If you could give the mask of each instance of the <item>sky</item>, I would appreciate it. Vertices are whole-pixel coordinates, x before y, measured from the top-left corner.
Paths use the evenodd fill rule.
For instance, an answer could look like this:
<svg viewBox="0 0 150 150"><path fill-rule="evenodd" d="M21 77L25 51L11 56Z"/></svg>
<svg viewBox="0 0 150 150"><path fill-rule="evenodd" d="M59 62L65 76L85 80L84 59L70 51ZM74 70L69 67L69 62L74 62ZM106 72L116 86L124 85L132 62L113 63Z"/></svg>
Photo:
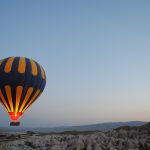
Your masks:
<svg viewBox="0 0 150 150"><path fill-rule="evenodd" d="M150 120L150 39L150 1L146 0L127 0L123 1L117 0L92 0L43 0L28 0L24 1L16 0L0 0L0 59L12 56L23 56L32 58L41 64L45 70L47 78L46 88L41 96L26 112L20 120L23 127L49 127L69 125L80 125L106 122L127 121L135 120L146 121ZM9 126L10 119L4 108L0 105L0 126Z"/></svg>

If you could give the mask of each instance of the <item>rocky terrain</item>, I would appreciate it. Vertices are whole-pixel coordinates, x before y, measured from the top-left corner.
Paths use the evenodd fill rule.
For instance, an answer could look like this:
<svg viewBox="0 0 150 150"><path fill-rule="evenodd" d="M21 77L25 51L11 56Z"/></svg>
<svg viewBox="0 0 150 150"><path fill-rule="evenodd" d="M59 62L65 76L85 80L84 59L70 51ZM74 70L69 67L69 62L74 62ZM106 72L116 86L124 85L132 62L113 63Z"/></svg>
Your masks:
<svg viewBox="0 0 150 150"><path fill-rule="evenodd" d="M132 127L126 126L115 129L111 131L99 132L101 131L88 131L78 132L74 131L58 133L33 133L35 132L17 133L13 134L11 133L7 134L1 133L0 138L0 150L34 150L32 149L39 150L150 150L150 123L147 124L139 127Z"/></svg>

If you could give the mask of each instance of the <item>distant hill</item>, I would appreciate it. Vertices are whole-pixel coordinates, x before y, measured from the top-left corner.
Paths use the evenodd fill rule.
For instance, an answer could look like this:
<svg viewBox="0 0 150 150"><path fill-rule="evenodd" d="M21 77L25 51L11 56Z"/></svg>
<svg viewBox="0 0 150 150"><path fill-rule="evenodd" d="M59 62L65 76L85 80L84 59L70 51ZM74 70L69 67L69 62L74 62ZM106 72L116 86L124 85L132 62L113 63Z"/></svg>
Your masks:
<svg viewBox="0 0 150 150"><path fill-rule="evenodd" d="M21 132L26 131L43 132L55 132L72 131L95 131L97 130L102 131L106 131L118 128L122 126L141 126L145 124L146 124L146 122L136 121L132 121L128 122L113 122L103 123L87 125L77 126L66 126L58 127L48 128L50 127L44 128L27 128L17 127L13 128L13 127L4 128L0 129L0 131L9 132Z"/></svg>
<svg viewBox="0 0 150 150"><path fill-rule="evenodd" d="M130 130L144 131L145 130L150 131L150 122L147 123L141 126L121 126L115 129L117 131L121 130L132 131Z"/></svg>
<svg viewBox="0 0 150 150"><path fill-rule="evenodd" d="M136 121L131 121L129 122L111 122L105 123L93 124L89 125L75 126L66 126L62 127L50 128L40 128L37 130L42 131L53 131L57 132L68 131L96 131L94 130L106 131L110 130L123 126L141 126L145 124L146 124L146 122Z"/></svg>

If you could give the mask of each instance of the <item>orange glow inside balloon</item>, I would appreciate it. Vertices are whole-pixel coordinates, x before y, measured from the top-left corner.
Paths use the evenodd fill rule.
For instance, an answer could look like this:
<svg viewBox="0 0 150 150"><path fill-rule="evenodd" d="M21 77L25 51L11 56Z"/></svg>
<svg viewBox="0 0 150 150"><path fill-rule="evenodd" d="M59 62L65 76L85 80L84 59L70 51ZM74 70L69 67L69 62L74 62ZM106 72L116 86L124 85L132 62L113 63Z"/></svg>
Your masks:
<svg viewBox="0 0 150 150"><path fill-rule="evenodd" d="M10 117L12 121L16 121L24 114L21 112L9 112Z"/></svg>
<svg viewBox="0 0 150 150"><path fill-rule="evenodd" d="M0 61L0 102L5 108L9 115L12 122L11 122L10 126L19 126L18 121L23 115L26 110L34 103L44 90L46 83L46 75L44 70L42 66L32 59L31 59L24 57L9 57L1 60Z"/></svg>

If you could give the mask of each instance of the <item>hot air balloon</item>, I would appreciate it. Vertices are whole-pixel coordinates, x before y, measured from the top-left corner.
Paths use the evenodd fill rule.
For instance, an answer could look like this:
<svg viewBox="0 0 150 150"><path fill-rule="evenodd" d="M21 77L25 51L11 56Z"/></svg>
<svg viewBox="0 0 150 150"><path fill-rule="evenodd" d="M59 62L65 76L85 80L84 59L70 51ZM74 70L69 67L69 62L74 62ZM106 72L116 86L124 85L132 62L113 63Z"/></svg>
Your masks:
<svg viewBox="0 0 150 150"><path fill-rule="evenodd" d="M19 126L21 122L17 122L24 113L31 105L40 95L43 91L45 87L46 83L46 77L45 72L41 65L39 64L35 61L34 60L23 57L9 57L2 60L0 60L0 101L5 108L9 115L11 120L10 125L13 126Z"/></svg>

